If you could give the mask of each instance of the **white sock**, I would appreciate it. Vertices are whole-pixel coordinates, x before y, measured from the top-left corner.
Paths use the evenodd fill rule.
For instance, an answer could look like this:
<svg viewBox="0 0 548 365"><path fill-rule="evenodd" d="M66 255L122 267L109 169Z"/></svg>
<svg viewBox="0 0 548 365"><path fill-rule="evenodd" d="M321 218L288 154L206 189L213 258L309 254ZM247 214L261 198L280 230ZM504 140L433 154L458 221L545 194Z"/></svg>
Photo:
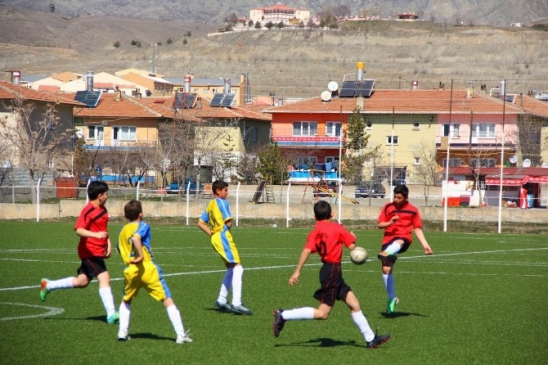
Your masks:
<svg viewBox="0 0 548 365"><path fill-rule="evenodd" d="M227 302L228 291L230 290L232 283L233 272L233 268L227 268L227 270L223 279L219 294L217 301L222 304L226 304Z"/></svg>
<svg viewBox="0 0 548 365"><path fill-rule="evenodd" d="M113 296L110 287L102 287L100 288L99 289L99 294L103 303L105 309L108 317L109 316L111 315L116 311Z"/></svg>
<svg viewBox="0 0 548 365"><path fill-rule="evenodd" d="M47 287L49 290L62 289L66 289L73 288L73 277L68 277L66 278L48 282Z"/></svg>
<svg viewBox="0 0 548 365"><path fill-rule="evenodd" d="M314 308L310 307L303 307L301 308L292 309L288 310L284 310L282 313L282 317L286 320L310 320L314 319Z"/></svg>
<svg viewBox="0 0 548 365"><path fill-rule="evenodd" d="M234 268L233 272L232 285L232 303L234 306L238 306L242 304L242 278L244 270L242 266L243 265L236 265Z"/></svg>
<svg viewBox="0 0 548 365"><path fill-rule="evenodd" d="M398 253L401 248L401 246L400 245L396 243L393 243L390 245L384 250L388 255L392 255Z"/></svg>
<svg viewBox="0 0 548 365"><path fill-rule="evenodd" d="M374 339L375 335L362 311L360 309L360 311L352 313L351 314L352 319L360 331L364 336L364 339L368 342L372 341Z"/></svg>
<svg viewBox="0 0 548 365"><path fill-rule="evenodd" d="M389 300L390 299L392 299L396 297L395 290L395 282L393 274L389 274L387 278L386 288Z"/></svg>
<svg viewBox="0 0 548 365"><path fill-rule="evenodd" d="M118 334L120 338L127 335L129 331L130 313L130 304L123 301L122 302L119 308L119 330Z"/></svg>
<svg viewBox="0 0 548 365"><path fill-rule="evenodd" d="M179 311L176 305L172 305L166 308L166 310L169 318L177 335L185 337L185 332L181 316Z"/></svg>

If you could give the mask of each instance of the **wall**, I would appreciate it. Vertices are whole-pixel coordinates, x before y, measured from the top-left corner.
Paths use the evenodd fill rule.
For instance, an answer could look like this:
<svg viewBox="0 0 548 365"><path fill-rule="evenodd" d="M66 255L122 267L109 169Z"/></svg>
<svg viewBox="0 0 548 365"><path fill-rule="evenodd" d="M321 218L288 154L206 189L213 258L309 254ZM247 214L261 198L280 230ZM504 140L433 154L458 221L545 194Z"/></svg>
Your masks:
<svg viewBox="0 0 548 365"><path fill-rule="evenodd" d="M286 219L286 204L255 204L240 200L238 218ZM85 202L81 200L63 200L57 204L41 204L40 209L40 220L53 219L78 216ZM484 208L448 208L448 220L495 222L498 220L498 207L486 207ZM177 217L186 218L187 202L165 202L143 201L145 216L162 217ZM513 208L503 208L502 213L502 221L513 222L525 221L529 223L537 223L546 222L547 211L543 209L524 210ZM36 219L36 206L31 204L20 204L0 203L0 219L6 220L13 219ZM344 204L342 211L342 220L367 219L376 220L379 213L380 207L348 204ZM312 204L302 204L298 203L290 204L290 219L312 219ZM426 221L439 221L443 220L444 207L420 207L422 218ZM123 205L128 201L109 199L107 205L110 216L123 217ZM195 219L202 213L205 206L205 199L189 203L189 218ZM232 214L237 217L236 203L230 202ZM195 222L191 220L191 225Z"/></svg>

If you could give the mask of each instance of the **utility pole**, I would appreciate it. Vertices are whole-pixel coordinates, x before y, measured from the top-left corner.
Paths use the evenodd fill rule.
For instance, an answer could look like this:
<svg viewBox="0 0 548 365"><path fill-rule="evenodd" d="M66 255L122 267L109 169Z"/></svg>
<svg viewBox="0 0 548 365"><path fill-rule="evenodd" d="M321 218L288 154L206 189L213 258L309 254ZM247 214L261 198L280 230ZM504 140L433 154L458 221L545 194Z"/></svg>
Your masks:
<svg viewBox="0 0 548 365"><path fill-rule="evenodd" d="M155 67L156 49L156 43L154 42L155 43L151 43L152 50L151 67L151 73L153 74L157 73L155 71Z"/></svg>

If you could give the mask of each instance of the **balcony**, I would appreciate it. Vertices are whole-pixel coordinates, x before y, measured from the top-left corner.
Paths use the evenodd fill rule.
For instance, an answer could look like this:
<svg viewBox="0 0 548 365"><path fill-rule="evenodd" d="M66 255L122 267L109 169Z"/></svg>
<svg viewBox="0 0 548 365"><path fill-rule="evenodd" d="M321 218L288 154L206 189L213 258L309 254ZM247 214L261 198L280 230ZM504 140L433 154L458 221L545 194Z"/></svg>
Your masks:
<svg viewBox="0 0 548 365"><path fill-rule="evenodd" d="M272 138L280 147L299 148L312 148L335 149L339 149L341 141L339 136L319 135L313 136L273 136ZM344 147L345 140L343 136L343 145Z"/></svg>

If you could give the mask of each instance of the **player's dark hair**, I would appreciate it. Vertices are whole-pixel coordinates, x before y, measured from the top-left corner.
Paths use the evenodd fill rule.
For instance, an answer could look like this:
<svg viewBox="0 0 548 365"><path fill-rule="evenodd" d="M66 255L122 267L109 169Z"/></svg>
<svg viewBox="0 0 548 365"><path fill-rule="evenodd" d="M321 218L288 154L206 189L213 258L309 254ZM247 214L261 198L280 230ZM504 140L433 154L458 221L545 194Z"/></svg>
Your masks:
<svg viewBox="0 0 548 365"><path fill-rule="evenodd" d="M103 181L93 181L88 185L87 192L89 200L96 200L99 194L103 194L109 190L109 188L107 183Z"/></svg>
<svg viewBox="0 0 548 365"><path fill-rule="evenodd" d="M212 185L212 190L213 194L217 194L217 190L221 190L227 187L228 187L228 183L222 180L216 180Z"/></svg>
<svg viewBox="0 0 548 365"><path fill-rule="evenodd" d="M393 189L394 194L400 194L406 199L408 198L409 190L407 186L402 184L403 185L398 185Z"/></svg>
<svg viewBox="0 0 548 365"><path fill-rule="evenodd" d="M331 218L331 206L328 202L324 200L320 200L314 204L314 209L315 219L319 221L323 220L327 220Z"/></svg>
<svg viewBox="0 0 548 365"><path fill-rule="evenodd" d="M136 200L130 200L124 207L124 214L125 218L131 221L134 221L138 219L143 210L142 209L142 205L140 201Z"/></svg>

